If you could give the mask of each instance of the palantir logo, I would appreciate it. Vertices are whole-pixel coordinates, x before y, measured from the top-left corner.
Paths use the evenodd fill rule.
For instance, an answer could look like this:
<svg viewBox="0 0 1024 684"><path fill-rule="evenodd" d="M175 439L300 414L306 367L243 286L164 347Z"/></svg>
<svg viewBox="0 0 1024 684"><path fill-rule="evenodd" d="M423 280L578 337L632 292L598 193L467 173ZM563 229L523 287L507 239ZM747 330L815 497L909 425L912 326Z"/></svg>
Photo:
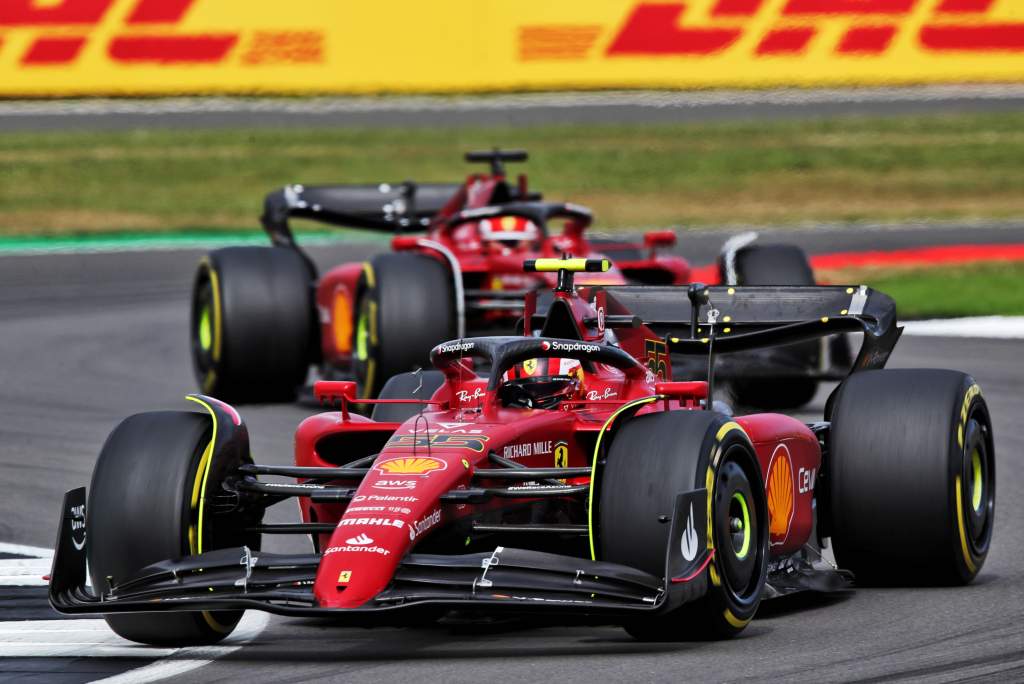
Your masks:
<svg viewBox="0 0 1024 684"><path fill-rule="evenodd" d="M680 547L683 558L688 562L693 561L697 554L698 550L698 542L699 542L693 521L694 517L693 505L691 503L688 517L687 518L685 528L681 536Z"/></svg>

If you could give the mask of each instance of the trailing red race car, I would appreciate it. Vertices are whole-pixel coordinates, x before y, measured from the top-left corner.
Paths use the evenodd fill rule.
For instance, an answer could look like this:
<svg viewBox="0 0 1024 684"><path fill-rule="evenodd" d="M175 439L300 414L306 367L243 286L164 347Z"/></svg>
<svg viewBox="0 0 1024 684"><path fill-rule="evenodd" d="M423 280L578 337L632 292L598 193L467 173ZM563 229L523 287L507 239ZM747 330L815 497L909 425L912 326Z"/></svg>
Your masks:
<svg viewBox="0 0 1024 684"><path fill-rule="evenodd" d="M188 397L204 411L143 413L128 418L113 431L99 456L90 487L67 492L49 589L51 605L65 614L99 613L123 637L149 644L207 644L225 637L248 608L359 625L399 624L447 615L545 614L546 619L621 624L636 638L651 640L731 636L747 626L762 599L801 590L846 590L853 571L858 582L966 584L978 573L988 553L994 518L995 458L989 411L977 385L964 373L942 370L882 370L900 334L891 298L864 287L574 287L574 272L607 272L607 260L527 261L529 272L557 271L559 281L545 315L537 314L537 294L526 295L523 335L454 339L432 349L435 371L398 375L384 387L370 418L353 413L355 382L318 382L315 394L341 409L311 416L296 431L294 466L256 466L250 458L246 427L235 408L206 396ZM713 368L715 357L847 331L864 333L854 371L830 398L824 421L809 424L768 412L735 418L714 396L714 381L673 382L670 352L702 358ZM262 534L310 534L311 552L295 556L260 552ZM294 524L263 523L266 507L295 497L303 520ZM828 546L842 570L820 559Z"/></svg>
<svg viewBox="0 0 1024 684"><path fill-rule="evenodd" d="M658 252L676 243L673 231L649 231L641 244L584 236L592 218L589 210L579 205L547 202L529 189L525 174L514 184L507 180L503 163L526 160L526 152L497 151L466 154L467 161L490 163L490 173L470 175L463 184L432 185L290 186L267 196L262 222L274 246L228 248L212 252L200 263L193 289L191 347L195 371L202 391L229 401L292 399L314 364L324 379L357 379L362 397L374 397L392 375L428 365L430 349L437 343L457 336L512 333L527 293L554 285L554 274L523 274L522 260L571 254L581 257L613 257L613 267L607 272L587 274L580 284L683 284L690 280L690 267L684 258ZM820 378L841 377L814 345L778 351L754 364L761 375L751 374L748 363L732 388L737 401L758 406L786 408L802 405L813 396ZM288 220L297 217L351 227L393 231L392 252L335 267L322 275L295 241ZM723 260L723 274L731 284L815 284L806 256L795 246L749 244ZM724 366L722 378L739 376ZM781 376L791 380L784 385L772 382Z"/></svg>

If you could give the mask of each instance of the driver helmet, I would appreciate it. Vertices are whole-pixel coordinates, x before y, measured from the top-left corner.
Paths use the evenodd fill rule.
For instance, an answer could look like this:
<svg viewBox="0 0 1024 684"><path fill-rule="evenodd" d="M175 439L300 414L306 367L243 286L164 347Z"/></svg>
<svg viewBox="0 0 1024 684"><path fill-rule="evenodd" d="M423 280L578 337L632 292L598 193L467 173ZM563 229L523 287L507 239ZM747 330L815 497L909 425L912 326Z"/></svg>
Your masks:
<svg viewBox="0 0 1024 684"><path fill-rule="evenodd" d="M579 360L566 358L538 358L527 360L514 366L504 373L503 378L504 383L506 403L532 408L550 408L566 400L574 398L580 393L583 377L583 370Z"/></svg>
<svg viewBox="0 0 1024 684"><path fill-rule="evenodd" d="M540 234L539 229L535 223L527 218L516 216L502 216L483 220L479 223L480 236L486 240L500 241L507 246L514 247L524 242L531 243L537 240Z"/></svg>

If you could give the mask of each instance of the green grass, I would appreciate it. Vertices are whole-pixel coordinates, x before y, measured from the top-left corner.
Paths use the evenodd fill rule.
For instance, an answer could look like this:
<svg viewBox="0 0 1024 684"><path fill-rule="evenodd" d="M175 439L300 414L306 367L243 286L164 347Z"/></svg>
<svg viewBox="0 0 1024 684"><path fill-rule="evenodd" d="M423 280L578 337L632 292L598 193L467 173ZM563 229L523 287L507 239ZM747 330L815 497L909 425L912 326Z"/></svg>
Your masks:
<svg viewBox="0 0 1024 684"><path fill-rule="evenodd" d="M913 269L854 273L848 272L829 278L833 282L861 282L892 296L897 304L898 315L901 320L983 315L1024 315L1024 263L983 263L952 267L947 266Z"/></svg>
<svg viewBox="0 0 1024 684"><path fill-rule="evenodd" d="M0 231L1 235L256 228L263 194L288 182L323 183L460 180L469 167L460 160L462 150L494 146L528 148L534 156L526 166L533 186L556 198L591 205L601 227L670 226L867 220L1001 218L1024 216L1024 114L1009 113L746 123L647 125L552 125L517 128L379 129L144 130L123 132L12 133L0 135Z"/></svg>

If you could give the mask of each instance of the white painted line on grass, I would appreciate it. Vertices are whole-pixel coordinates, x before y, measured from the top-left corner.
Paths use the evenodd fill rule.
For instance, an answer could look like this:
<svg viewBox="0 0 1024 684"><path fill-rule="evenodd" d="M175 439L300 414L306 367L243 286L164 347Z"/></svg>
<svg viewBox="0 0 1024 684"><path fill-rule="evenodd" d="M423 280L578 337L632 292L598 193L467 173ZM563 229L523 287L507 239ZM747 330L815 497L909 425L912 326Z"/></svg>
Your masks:
<svg viewBox="0 0 1024 684"><path fill-rule="evenodd" d="M1024 316L981 316L951 319L940 319L903 322L905 329L904 334L916 336L949 337L1003 339L1024 339Z"/></svg>

